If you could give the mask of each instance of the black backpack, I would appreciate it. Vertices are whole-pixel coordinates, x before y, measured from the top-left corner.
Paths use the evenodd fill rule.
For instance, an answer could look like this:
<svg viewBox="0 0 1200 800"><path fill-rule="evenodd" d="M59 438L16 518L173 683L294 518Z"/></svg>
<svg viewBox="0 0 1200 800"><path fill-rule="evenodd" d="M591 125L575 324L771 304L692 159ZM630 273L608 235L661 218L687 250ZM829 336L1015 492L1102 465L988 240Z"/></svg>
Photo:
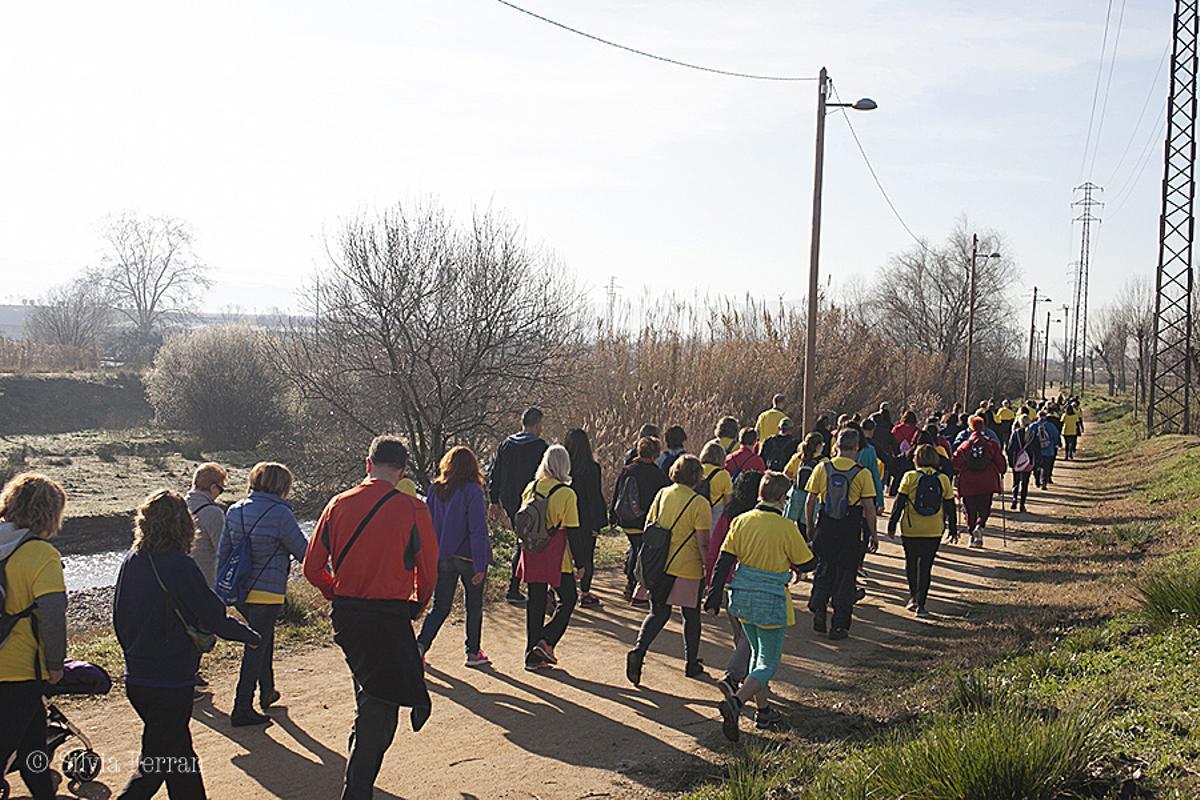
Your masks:
<svg viewBox="0 0 1200 800"><path fill-rule="evenodd" d="M796 489L802 492L806 491L807 486L815 468L815 464L809 464L805 463L799 467L794 485Z"/></svg>
<svg viewBox="0 0 1200 800"><path fill-rule="evenodd" d="M966 465L969 470L976 471L986 470L990 463L986 443L981 436L968 442Z"/></svg>
<svg viewBox="0 0 1200 800"><path fill-rule="evenodd" d="M695 530L668 558L668 554L673 534L673 530L694 501L701 496L693 493L670 527L662 527L657 520L644 529L642 545L637 558L634 571L636 581L651 592L667 573L669 567L679 553L695 535Z"/></svg>
<svg viewBox="0 0 1200 800"><path fill-rule="evenodd" d="M709 475L701 480L696 486L694 490L702 497L711 502L711 482L718 470L714 469Z"/></svg>
<svg viewBox="0 0 1200 800"><path fill-rule="evenodd" d="M915 491L912 505L917 514L924 517L931 517L936 515L943 509L944 495L943 486L940 474L921 472Z"/></svg>
<svg viewBox="0 0 1200 800"><path fill-rule="evenodd" d="M621 481L614 504L614 510L618 524L625 528L635 528L641 525L646 512L641 506L640 491L636 477L632 474L628 474Z"/></svg>
<svg viewBox="0 0 1200 800"><path fill-rule="evenodd" d="M30 541L34 540L33 536L28 536L17 544L5 559L0 562L0 646L2 646L20 620L32 617L37 602L32 603L26 608L14 613L9 613L4 610L5 603L7 599L7 579L6 570L8 560L23 546Z"/></svg>

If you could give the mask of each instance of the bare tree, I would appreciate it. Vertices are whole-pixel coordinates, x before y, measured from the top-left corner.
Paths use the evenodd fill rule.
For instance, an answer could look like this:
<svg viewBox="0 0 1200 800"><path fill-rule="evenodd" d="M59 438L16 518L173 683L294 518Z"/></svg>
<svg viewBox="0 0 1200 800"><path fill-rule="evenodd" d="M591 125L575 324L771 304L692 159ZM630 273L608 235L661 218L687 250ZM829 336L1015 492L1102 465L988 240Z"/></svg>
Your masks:
<svg viewBox="0 0 1200 800"><path fill-rule="evenodd" d="M1123 289L1118 301L1128 332L1134 343L1135 389L1135 408L1139 408L1147 401L1148 389L1151 339L1154 331L1154 291L1149 278L1142 277L1130 280Z"/></svg>
<svg viewBox="0 0 1200 800"><path fill-rule="evenodd" d="M345 440L355 430L359 438L386 432L400 433L409 443L415 473L429 477L451 442L478 445L492 438L525 404L551 402L570 376L586 319L581 295L552 255L528 244L520 228L489 211L475 214L469 226L458 226L434 203L411 207L397 206L372 219L364 218L347 223L334 244L329 269L320 274L305 299L311 322L298 325L278 340L283 368L319 419L332 420Z"/></svg>
<svg viewBox="0 0 1200 800"><path fill-rule="evenodd" d="M112 316L103 283L95 274L85 274L65 284L52 288L35 308L26 324L30 337L38 341L71 347L94 354L98 351L101 341L111 327Z"/></svg>
<svg viewBox="0 0 1200 800"><path fill-rule="evenodd" d="M1101 308L1094 318L1095 345L1091 354L1092 374L1092 382L1095 383L1095 357L1100 359L1106 373L1109 397L1114 395L1119 388L1123 391L1125 384L1125 364L1128 350L1129 332L1126 315L1118 300Z"/></svg>
<svg viewBox="0 0 1200 800"><path fill-rule="evenodd" d="M151 344L169 322L190 315L199 292L211 285L205 266L193 252L193 234L186 223L170 216L144 217L126 213L110 219L102 235L108 247L102 257L102 282L111 299L112 307L132 325L135 341L142 346Z"/></svg>

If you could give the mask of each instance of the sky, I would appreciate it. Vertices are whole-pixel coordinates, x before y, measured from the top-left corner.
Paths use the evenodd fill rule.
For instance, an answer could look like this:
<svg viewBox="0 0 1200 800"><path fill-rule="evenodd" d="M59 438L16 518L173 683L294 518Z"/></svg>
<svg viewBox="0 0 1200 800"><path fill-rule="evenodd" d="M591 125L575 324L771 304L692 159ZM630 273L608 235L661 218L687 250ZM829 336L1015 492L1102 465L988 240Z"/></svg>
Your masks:
<svg viewBox="0 0 1200 800"><path fill-rule="evenodd" d="M610 278L627 298L656 293L751 295L797 301L807 292L816 83L751 81L683 69L587 41L488 0L64 2L0 5L0 303L33 298L99 260L103 219L121 211L172 215L190 223L214 284L201 303L204 311L294 309L306 281L327 262L326 243L345 220L395 204L435 198L462 220L478 207L503 211L559 256L598 303ZM919 236L941 241L961 218L972 228L998 230L1020 274L1013 301L1025 304L1034 284L1057 303L1069 299L1068 263L1080 257L1072 188L1089 179L1105 188L1091 268L1093 308L1112 298L1131 277L1152 278L1156 262L1164 116L1172 3L1113 0L1102 80L1092 115L1108 1L983 2L941 0L807 2L754 0L517 0L527 8L603 37L681 60L737 71L812 76L826 66L843 100L871 96L879 110L850 113L872 164L904 221ZM867 282L891 255L914 244L877 189L840 113L828 116L821 264L825 282Z"/></svg>

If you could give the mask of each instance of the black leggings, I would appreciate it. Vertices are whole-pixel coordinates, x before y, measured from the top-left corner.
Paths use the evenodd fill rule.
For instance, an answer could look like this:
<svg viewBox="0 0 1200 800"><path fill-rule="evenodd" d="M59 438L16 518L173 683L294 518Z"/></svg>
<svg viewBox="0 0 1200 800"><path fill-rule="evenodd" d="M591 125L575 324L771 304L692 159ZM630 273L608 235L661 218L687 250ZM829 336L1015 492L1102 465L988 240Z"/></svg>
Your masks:
<svg viewBox="0 0 1200 800"><path fill-rule="evenodd" d="M932 567L939 546L940 536L931 537L904 537L902 541L905 554L907 579L910 596L916 603L919 609L924 609L930 586Z"/></svg>
<svg viewBox="0 0 1200 800"><path fill-rule="evenodd" d="M0 682L0 718L4 719L0 727L0 780L12 757L34 800L51 800L55 797L50 770L38 767L48 763L50 759L47 750L47 715L42 700L41 681L28 680L12 682Z"/></svg>
<svg viewBox="0 0 1200 800"><path fill-rule="evenodd" d="M1037 483L1040 487L1044 487L1048 485L1052 482L1054 465L1056 460L1056 455L1042 455L1039 460L1037 469L1038 473Z"/></svg>
<svg viewBox="0 0 1200 800"><path fill-rule="evenodd" d="M206 796L200 772L200 764L193 747L189 728L193 703L193 687L167 688L127 685L126 693L134 709L144 723L139 761L134 775L118 799L138 800L152 798L165 782L171 800L202 800Z"/></svg>
<svg viewBox="0 0 1200 800"><path fill-rule="evenodd" d="M1014 506L1018 504L1022 509L1026 506L1030 477L1032 473L1028 471L1023 472L1019 471L1013 471L1013 480L1012 501Z"/></svg>
<svg viewBox="0 0 1200 800"><path fill-rule="evenodd" d="M670 618L672 607L667 602L675 583L675 576L663 576L650 595L651 611L643 621L638 634L635 650L644 655ZM697 663L701 634L701 613L697 603L696 607L684 607L680 608L684 622L684 636L685 658L688 665Z"/></svg>
<svg viewBox="0 0 1200 800"><path fill-rule="evenodd" d="M640 533L626 533L629 545L626 552L625 573L627 579L625 593L631 596L636 587L635 567L642 544L644 534Z"/></svg>
<svg viewBox="0 0 1200 800"><path fill-rule="evenodd" d="M574 563L578 568L583 570L583 575L578 589L582 595L590 592L594 571L594 558L596 541L595 532L582 528L574 528L567 531L570 548Z"/></svg>
<svg viewBox="0 0 1200 800"><path fill-rule="evenodd" d="M545 619L549 586L545 583L529 583L526 611L527 623L527 657L538 643L543 640L552 647L556 646L563 636L567 628L578 599L574 574L564 573L557 591L559 600L554 615L548 623Z"/></svg>
<svg viewBox="0 0 1200 800"><path fill-rule="evenodd" d="M1072 461L1076 452L1078 439L1078 435L1064 435L1065 447L1065 458Z"/></svg>

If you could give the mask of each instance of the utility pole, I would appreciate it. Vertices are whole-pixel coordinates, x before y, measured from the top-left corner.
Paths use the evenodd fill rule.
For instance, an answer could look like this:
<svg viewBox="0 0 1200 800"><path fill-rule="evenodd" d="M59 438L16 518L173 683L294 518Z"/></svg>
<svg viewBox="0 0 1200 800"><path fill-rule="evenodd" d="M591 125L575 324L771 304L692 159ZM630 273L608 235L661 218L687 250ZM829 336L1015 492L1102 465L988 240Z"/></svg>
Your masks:
<svg viewBox="0 0 1200 800"><path fill-rule="evenodd" d="M1039 301L1038 292L1038 286L1033 286L1033 293L1029 345L1025 377L1024 392L1027 399L1029 397L1037 376L1034 366L1034 338L1036 331L1036 321L1037 305ZM1052 302L1050 297L1042 297L1040 302Z"/></svg>
<svg viewBox="0 0 1200 800"><path fill-rule="evenodd" d="M1078 369L1080 382L1078 396L1083 397L1083 384L1086 377L1087 325L1089 287L1090 235L1091 223L1101 221L1091 213L1094 208L1101 207L1103 203L1095 199L1093 195L1104 190L1095 184L1087 182L1075 188L1075 192L1082 192L1083 196L1071 205L1082 209L1082 214L1074 220L1081 223L1081 249L1075 287L1074 332L1072 340L1071 395L1076 395L1076 374Z"/></svg>
<svg viewBox="0 0 1200 800"><path fill-rule="evenodd" d="M1062 306L1064 327L1063 334L1063 379L1062 386L1066 388L1068 377L1068 362L1069 340L1068 341L1070 305L1065 304Z"/></svg>
<svg viewBox="0 0 1200 800"><path fill-rule="evenodd" d="M1043 365L1041 380L1041 398L1044 402L1046 398L1046 388L1048 368L1048 355L1050 336L1051 312L1047 311L1044 342Z"/></svg>
<svg viewBox="0 0 1200 800"><path fill-rule="evenodd" d="M967 343L963 397L963 403L964 413L971 413L970 394L970 388L972 375L974 340L974 323L976 300L976 263L978 247L978 235L972 234L972 249L969 267L968 292L968 316Z"/></svg>
<svg viewBox="0 0 1200 800"><path fill-rule="evenodd" d="M804 431L811 431L815 423L815 360L817 333L820 242L822 207L825 125L828 98L829 84L827 69L823 66L819 73L817 101L814 177L812 212L812 226L810 244L810 261L802 410Z"/></svg>

